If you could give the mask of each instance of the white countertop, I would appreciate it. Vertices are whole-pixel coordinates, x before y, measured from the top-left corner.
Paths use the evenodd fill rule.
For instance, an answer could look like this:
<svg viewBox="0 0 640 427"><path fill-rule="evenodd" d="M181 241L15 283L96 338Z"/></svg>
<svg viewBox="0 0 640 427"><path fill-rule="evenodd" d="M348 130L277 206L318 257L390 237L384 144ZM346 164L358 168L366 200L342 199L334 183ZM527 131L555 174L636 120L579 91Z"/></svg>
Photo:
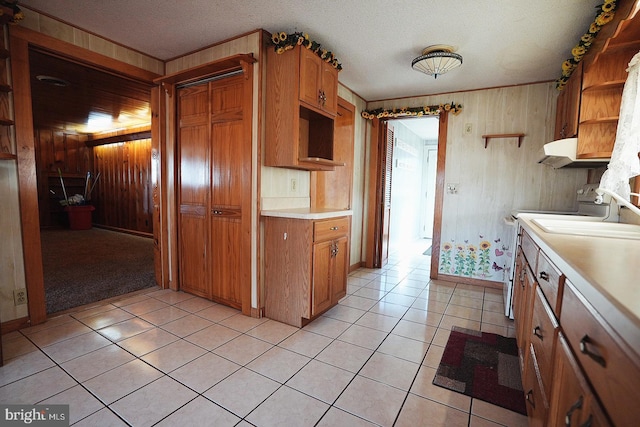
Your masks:
<svg viewBox="0 0 640 427"><path fill-rule="evenodd" d="M542 250L601 315L634 350L640 349L640 240L622 239L606 237L596 237L551 233L546 232L532 221L533 217L522 215L517 219Z"/></svg>
<svg viewBox="0 0 640 427"><path fill-rule="evenodd" d="M285 209L263 210L261 212L261 216L276 217L296 219L314 220L321 219L326 219L344 216L352 216L353 211L349 210L339 210L327 208L318 208L314 209L308 208L295 208L293 209Z"/></svg>

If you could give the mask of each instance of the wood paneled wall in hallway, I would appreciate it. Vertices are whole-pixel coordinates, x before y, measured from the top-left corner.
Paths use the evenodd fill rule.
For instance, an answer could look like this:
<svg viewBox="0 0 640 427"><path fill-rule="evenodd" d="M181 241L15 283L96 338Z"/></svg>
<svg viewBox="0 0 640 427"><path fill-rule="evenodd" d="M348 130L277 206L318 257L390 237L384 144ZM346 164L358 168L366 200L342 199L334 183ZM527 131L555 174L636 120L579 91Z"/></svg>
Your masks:
<svg viewBox="0 0 640 427"><path fill-rule="evenodd" d="M36 149L36 158L38 181L38 195L40 223L41 227L61 226L66 218L63 208L59 202L64 196L57 169L62 173L65 184L67 195L71 196L77 193L83 194L84 186L84 181L87 171L92 170L92 148L85 146L86 135L68 133L59 129L39 129L35 131Z"/></svg>
<svg viewBox="0 0 640 427"><path fill-rule="evenodd" d="M94 202L96 209L93 214L94 223L114 228L145 233L152 233L151 155L151 138L142 140L125 142L94 147L94 167L93 172L101 174L93 193Z"/></svg>

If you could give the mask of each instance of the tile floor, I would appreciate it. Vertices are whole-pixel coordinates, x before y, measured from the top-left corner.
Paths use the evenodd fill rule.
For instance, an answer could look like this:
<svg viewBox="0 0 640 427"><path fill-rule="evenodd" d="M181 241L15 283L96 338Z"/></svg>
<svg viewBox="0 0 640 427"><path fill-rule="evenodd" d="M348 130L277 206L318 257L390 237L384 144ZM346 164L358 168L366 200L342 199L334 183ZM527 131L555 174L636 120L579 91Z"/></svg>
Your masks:
<svg viewBox="0 0 640 427"><path fill-rule="evenodd" d="M526 417L431 384L452 324L513 336L513 324L502 315L502 297L499 290L429 280L428 257L420 256L394 256L383 270L358 269L349 276L347 298L302 330L270 320L249 318L232 309L180 292L154 290L54 317L42 324L3 336L5 366L0 369L0 403L70 403L71 423L76 426L303 426L527 426Z"/></svg>

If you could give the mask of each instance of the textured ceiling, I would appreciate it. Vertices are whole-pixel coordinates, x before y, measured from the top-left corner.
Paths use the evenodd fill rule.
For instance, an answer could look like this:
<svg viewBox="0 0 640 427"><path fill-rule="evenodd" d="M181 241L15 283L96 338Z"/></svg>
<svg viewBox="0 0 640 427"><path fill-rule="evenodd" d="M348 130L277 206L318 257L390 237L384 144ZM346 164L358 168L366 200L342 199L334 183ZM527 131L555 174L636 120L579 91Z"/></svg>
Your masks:
<svg viewBox="0 0 640 427"><path fill-rule="evenodd" d="M368 101L554 80L559 77L561 62L570 56L570 51L595 17L595 8L602 0L325 0L192 0L188 1L168 0L24 0L19 3L163 60L169 59L261 27L268 31L307 32L311 38L336 54L344 68L339 77L341 82ZM411 69L410 63L426 46L435 44L455 45L465 61L461 67L435 79Z"/></svg>

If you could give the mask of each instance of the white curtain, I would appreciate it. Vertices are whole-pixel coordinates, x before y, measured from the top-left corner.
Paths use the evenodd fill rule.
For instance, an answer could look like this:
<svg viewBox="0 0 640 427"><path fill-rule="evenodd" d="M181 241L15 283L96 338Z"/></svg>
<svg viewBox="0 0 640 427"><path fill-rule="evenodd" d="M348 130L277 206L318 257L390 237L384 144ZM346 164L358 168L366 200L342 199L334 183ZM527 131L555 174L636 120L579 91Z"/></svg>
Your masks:
<svg viewBox="0 0 640 427"><path fill-rule="evenodd" d="M626 200L630 201L630 192L629 179L640 174L640 160L638 156L640 149L640 51L631 60L627 70L628 76L624 86L616 138L610 162L600 182L600 188L616 193Z"/></svg>

